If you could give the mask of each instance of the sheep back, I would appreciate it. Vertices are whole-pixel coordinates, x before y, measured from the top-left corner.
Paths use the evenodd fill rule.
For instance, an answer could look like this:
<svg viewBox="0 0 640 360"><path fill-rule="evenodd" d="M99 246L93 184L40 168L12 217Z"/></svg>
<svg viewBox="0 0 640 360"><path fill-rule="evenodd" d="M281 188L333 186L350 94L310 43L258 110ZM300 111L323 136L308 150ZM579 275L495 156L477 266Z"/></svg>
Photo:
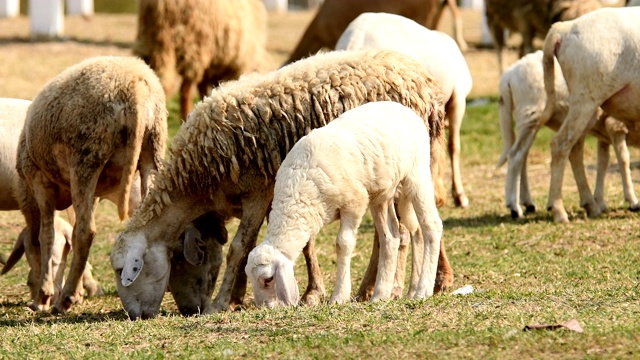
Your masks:
<svg viewBox="0 0 640 360"><path fill-rule="evenodd" d="M368 50L324 53L302 60L265 75L256 75L243 80L225 83L198 104L173 140L165 167L156 177L152 192L145 201L139 217L140 227L151 218L154 210L159 212L168 199L166 191L174 191L212 198L221 181L228 179L239 185L240 169L247 174L250 167L265 176L265 182L272 181L283 159L295 143L314 128L321 127L348 110L368 102L387 100L398 102L412 109L422 117L430 133L432 162L442 166L443 157L444 139L443 120L444 114L443 95L439 86L417 62L408 56L388 50ZM440 183L440 189L436 189L436 194L445 194ZM262 186L254 179L251 186Z"/></svg>
<svg viewBox="0 0 640 360"><path fill-rule="evenodd" d="M138 23L136 42L133 50L134 54L144 59L158 75L168 96L172 93L175 83L175 72L182 77L199 81L204 78L213 81L234 79L243 73L259 69L266 41L267 21L267 14L261 0L139 0Z"/></svg>
<svg viewBox="0 0 640 360"><path fill-rule="evenodd" d="M18 210L18 204L12 193L11 187L18 177L15 167L16 161L16 151L18 143L18 139L26 116L27 110L31 102L27 100L4 98L0 98L0 183L0 210Z"/></svg>
<svg viewBox="0 0 640 360"><path fill-rule="evenodd" d="M68 68L53 79L40 91L29 108L18 148L17 170L21 177L28 178L37 169L44 171L51 180L66 187L70 182L70 169L74 169L79 178L87 178L89 174L107 163L122 170L114 176L128 196L143 141L163 150L166 139L166 119L167 113L164 94L158 78L144 62L134 57L105 57L90 58ZM118 208L126 213L127 199ZM96 196L100 196L100 189L96 189ZM105 186L112 187L117 184L109 183Z"/></svg>

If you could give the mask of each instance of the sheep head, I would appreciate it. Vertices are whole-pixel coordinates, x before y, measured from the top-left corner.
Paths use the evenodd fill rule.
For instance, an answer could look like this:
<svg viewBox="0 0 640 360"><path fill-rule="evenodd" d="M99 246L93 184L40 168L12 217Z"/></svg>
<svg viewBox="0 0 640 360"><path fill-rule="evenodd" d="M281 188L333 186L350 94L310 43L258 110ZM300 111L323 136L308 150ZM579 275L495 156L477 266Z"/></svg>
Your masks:
<svg viewBox="0 0 640 360"><path fill-rule="evenodd" d="M221 219L210 214L206 214L187 227L182 236L182 247L175 248L171 261L171 270L169 280L169 288L181 314L187 316L191 315L204 314L212 312L211 299L222 262L222 245L226 243L228 237L226 229Z"/></svg>
<svg viewBox="0 0 640 360"><path fill-rule="evenodd" d="M145 319L154 317L158 311L169 281L170 267L168 248L163 242L157 242L148 247L147 238L143 232L125 233L119 234L111 254L111 263L116 275L116 283L118 292L125 310L132 320L140 318Z"/></svg>
<svg viewBox="0 0 640 360"><path fill-rule="evenodd" d="M253 287L256 306L265 306L271 308L280 305L288 306L297 304L299 299L299 290L294 275L293 262L280 251L271 245L263 242L250 252L245 270L247 275L250 279Z"/></svg>

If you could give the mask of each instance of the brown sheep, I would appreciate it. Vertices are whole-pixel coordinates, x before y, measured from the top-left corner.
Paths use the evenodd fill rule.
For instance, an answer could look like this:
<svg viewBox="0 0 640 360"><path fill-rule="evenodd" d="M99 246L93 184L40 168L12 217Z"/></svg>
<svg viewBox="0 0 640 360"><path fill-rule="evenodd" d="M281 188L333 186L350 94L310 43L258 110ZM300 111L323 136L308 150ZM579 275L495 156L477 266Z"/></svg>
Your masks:
<svg viewBox="0 0 640 360"><path fill-rule="evenodd" d="M287 64L316 53L323 48L333 49L341 35L351 21L364 12L381 12L397 14L413 20L431 29L436 29L445 5L449 5L455 20L454 29L454 38L463 52L467 49L467 45L463 38L462 27L462 19L455 1L451 0L369 0L365 1L359 0L325 0L286 63Z"/></svg>
<svg viewBox="0 0 640 360"><path fill-rule="evenodd" d="M48 310L55 292L53 277L61 260L52 252L54 241L54 211L74 206L77 218L73 231L74 255L66 284L54 304L55 311L68 311L72 304L83 300L80 284L95 231L93 212L97 199L116 192L119 215L122 220L127 214L130 193L137 169L141 175L141 194L146 194L152 172L160 167L166 144L167 133L165 96L158 78L144 62L134 57L98 57L88 59L65 70L49 82L37 95L29 108L18 146L16 168L20 177L15 194L28 227L39 231L31 231L31 243L41 246L41 268L39 288L32 307L37 310Z"/></svg>
<svg viewBox="0 0 640 360"><path fill-rule="evenodd" d="M267 15L262 0L140 0L138 8L138 24L136 41L133 53L146 61L160 78L167 97L173 96L176 81L175 72L183 79L180 88L180 106L182 119L185 120L192 107L192 89L196 84L202 98L221 81L236 79L243 73L257 70L264 54L267 28Z"/></svg>
<svg viewBox="0 0 640 360"><path fill-rule="evenodd" d="M227 255L227 265L222 283L210 310L226 310L243 299L246 285L245 267L249 251L253 248L272 199L276 172L287 153L298 140L312 129L323 126L346 111L367 102L387 100L399 102L411 108L421 116L430 130L433 179L439 179L444 160L444 104L439 86L416 61L402 54L390 51L354 51L319 54L292 64L270 74L253 76L243 80L227 83L215 90L196 107L173 140L168 159L141 207L118 237L112 251L111 258L119 294L125 309L132 319L154 317L159 309L170 268L168 257L175 245L172 241L194 219L206 212L214 213L223 220L235 217L241 220ZM315 264L308 264L310 283L321 277ZM442 202L445 192L440 179L435 188L436 199ZM306 296L323 296L324 287L313 289L308 287Z"/></svg>
<svg viewBox="0 0 640 360"><path fill-rule="evenodd" d="M522 43L519 49L519 58L534 51L533 44L534 37L544 38L554 22L574 19L588 12L601 8L603 4L598 0L485 0L485 9L488 27L493 37L497 52L500 74L504 71L503 49L505 45L505 39L504 30L521 33L522 37Z"/></svg>

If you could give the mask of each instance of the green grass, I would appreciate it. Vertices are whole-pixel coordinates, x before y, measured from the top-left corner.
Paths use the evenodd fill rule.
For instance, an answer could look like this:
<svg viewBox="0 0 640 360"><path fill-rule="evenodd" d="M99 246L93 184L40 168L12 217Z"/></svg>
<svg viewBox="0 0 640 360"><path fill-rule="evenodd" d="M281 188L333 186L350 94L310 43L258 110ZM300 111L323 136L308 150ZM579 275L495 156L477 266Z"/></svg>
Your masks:
<svg viewBox="0 0 640 360"><path fill-rule="evenodd" d="M160 317L147 321L129 322L119 302L108 258L114 235L124 227L116 218L115 206L108 203L100 204L97 215L98 232L90 258L97 278L105 288L105 297L87 299L65 316L34 313L27 309L26 261L0 279L0 358L44 357L49 358L248 358L435 358L508 359L541 358L561 359L640 358L640 264L638 215L625 210L618 174L610 174L607 185L607 199L611 209L599 219L587 219L580 208L571 176L566 176L564 198L572 223L564 225L554 224L544 208L548 187L549 140L554 133L544 130L532 148L530 164L533 190L540 211L520 221L513 221L504 205L503 192L505 169L494 169L502 144L498 125L496 101L485 105L469 107L462 128L463 181L471 202L469 209L458 209L448 205L441 209L448 252L455 272L455 288L470 284L476 289L468 296L440 295L423 301L401 300L378 303L352 303L341 306L328 305L270 310L257 310L248 298L243 311L190 318L180 317L170 296L165 296ZM332 290L335 268L334 242L337 223L324 228L318 239L319 260L328 290ZM366 268L373 234L372 221L368 216L363 223L352 265L354 292ZM2 214L0 229L7 239L0 244L0 252L7 254L23 222L18 213ZM561 323L576 318L585 332L555 331L522 331L526 325L542 323ZM303 259L296 263L296 273L301 289L307 285ZM170 105L172 135L180 125L174 100ZM593 142L588 143L587 165L593 164ZM592 182L595 175L590 165L588 175Z"/></svg>

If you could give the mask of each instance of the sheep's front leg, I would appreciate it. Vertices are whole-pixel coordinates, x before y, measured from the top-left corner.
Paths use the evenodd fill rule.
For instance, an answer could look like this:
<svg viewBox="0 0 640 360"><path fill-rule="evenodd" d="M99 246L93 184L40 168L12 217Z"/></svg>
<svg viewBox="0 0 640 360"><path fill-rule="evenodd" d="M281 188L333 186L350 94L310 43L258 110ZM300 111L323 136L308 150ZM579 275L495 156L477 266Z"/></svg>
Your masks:
<svg viewBox="0 0 640 360"><path fill-rule="evenodd" d="M186 121L187 117L191 111L193 106L193 102L192 97L194 81L190 79L183 78L180 88L180 104L181 118L183 122Z"/></svg>
<svg viewBox="0 0 640 360"><path fill-rule="evenodd" d="M227 264L220 288L212 304L214 311L225 311L232 310L231 305L232 290L240 286L246 287L246 276L238 276L240 272L244 273L243 263L246 264L247 258L249 253L255 245L259 231L271 202L272 195L260 193L244 200L242 204L242 217L235 236L230 245L228 250L226 262ZM235 294L238 295L239 291L235 289ZM233 301L238 302L239 298ZM240 283L242 279L245 283Z"/></svg>
<svg viewBox="0 0 640 360"><path fill-rule="evenodd" d="M93 213L98 203L99 199L94 197L95 191L102 168L95 170L92 174L85 176L72 170L70 178L70 184L72 200L76 214L76 222L74 226L72 237L72 250L74 254L66 283L60 295L56 300L54 307L55 312L67 312L73 304L81 303L83 299L83 286L82 282L88 259L90 250L96 231L96 227Z"/></svg>
<svg viewBox="0 0 640 360"><path fill-rule="evenodd" d="M315 237L311 237L306 245L303 249L303 253L305 258L308 278L308 283L307 288L302 298L302 302L308 305L316 305L320 303L325 294L325 289L322 274L318 262L315 249Z"/></svg>
<svg viewBox="0 0 640 360"><path fill-rule="evenodd" d="M527 121L524 126L518 126L518 135L517 139L509 153L508 160L508 168L505 189L505 194L507 201L506 206L510 209L512 218L522 218L524 215L520 204L524 202L527 206L527 212L535 209L531 196L528 184L528 174L526 164L529 150L533 143L537 134L538 128L532 121ZM525 122L526 120L520 121Z"/></svg>
<svg viewBox="0 0 640 360"><path fill-rule="evenodd" d="M400 240L399 225L393 202L376 205L371 207L371 211L375 226L382 235L380 238L380 255L375 289L371 300L373 301L390 299L395 275L397 268L397 257Z"/></svg>
<svg viewBox="0 0 640 360"><path fill-rule="evenodd" d="M350 260L355 247L357 232L360 223L361 217L354 216L341 213L340 226L336 241L337 265L336 281L334 291L330 299L330 303L342 304L350 301L351 288L350 265Z"/></svg>

